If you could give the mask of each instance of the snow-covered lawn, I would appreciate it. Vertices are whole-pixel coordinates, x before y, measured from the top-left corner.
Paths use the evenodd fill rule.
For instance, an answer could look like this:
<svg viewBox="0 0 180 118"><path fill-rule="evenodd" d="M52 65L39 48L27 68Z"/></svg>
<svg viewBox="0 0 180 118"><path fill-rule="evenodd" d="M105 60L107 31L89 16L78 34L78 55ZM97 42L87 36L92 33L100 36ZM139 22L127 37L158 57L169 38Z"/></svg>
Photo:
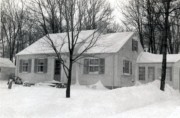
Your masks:
<svg viewBox="0 0 180 118"><path fill-rule="evenodd" d="M6 82L0 81L0 118L180 118L180 97L179 93L168 86L166 86L166 92L161 92L159 89L159 80L145 85L141 85L132 87L126 87L113 90L108 90L101 87L96 88L94 87L77 86L72 86L71 96L70 100L65 98L65 89L61 89L44 86L38 86L26 87L14 85L12 90L8 90L7 87Z"/></svg>

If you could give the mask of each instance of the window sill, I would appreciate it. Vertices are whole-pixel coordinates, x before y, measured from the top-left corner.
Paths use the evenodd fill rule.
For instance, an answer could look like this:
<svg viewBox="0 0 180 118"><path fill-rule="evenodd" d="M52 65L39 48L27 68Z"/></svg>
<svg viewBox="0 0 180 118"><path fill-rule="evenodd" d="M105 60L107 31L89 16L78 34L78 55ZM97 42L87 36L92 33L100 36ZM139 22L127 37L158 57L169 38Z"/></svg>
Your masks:
<svg viewBox="0 0 180 118"><path fill-rule="evenodd" d="M97 75L100 73L98 72L90 72L87 74Z"/></svg>
<svg viewBox="0 0 180 118"><path fill-rule="evenodd" d="M123 75L127 76L131 76L133 74L127 73L123 73Z"/></svg>
<svg viewBox="0 0 180 118"><path fill-rule="evenodd" d="M37 74L44 74L44 72L37 72Z"/></svg>
<svg viewBox="0 0 180 118"><path fill-rule="evenodd" d="M23 71L21 72L25 74L29 73L30 72Z"/></svg>

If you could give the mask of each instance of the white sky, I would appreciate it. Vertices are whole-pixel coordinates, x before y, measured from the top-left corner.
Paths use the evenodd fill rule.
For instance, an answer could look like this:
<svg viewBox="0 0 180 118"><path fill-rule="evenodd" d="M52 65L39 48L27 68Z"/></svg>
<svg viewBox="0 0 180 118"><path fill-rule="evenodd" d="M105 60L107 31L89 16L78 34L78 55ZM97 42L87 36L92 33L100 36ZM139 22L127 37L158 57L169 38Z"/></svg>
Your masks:
<svg viewBox="0 0 180 118"><path fill-rule="evenodd" d="M130 0L108 0L112 6L112 8L115 10L113 11L114 21L118 22L116 23L121 23L121 19L123 19L123 15L121 14L121 10L119 9L123 8L124 5L128 4L128 1Z"/></svg>
<svg viewBox="0 0 180 118"><path fill-rule="evenodd" d="M123 8L123 5L128 3L129 0L108 0L112 6L112 7L114 10L112 15L114 16L114 21L118 23L121 23L121 19L123 19L123 15L121 13L120 8ZM0 4L2 1L3 0L0 0ZM20 0L15 0L18 1Z"/></svg>

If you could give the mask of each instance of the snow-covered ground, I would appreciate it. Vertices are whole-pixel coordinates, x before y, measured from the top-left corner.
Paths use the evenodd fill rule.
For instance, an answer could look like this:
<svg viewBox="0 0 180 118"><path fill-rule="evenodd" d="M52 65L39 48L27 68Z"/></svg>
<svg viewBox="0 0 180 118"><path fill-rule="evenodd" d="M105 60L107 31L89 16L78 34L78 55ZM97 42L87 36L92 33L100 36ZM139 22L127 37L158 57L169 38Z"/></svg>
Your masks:
<svg viewBox="0 0 180 118"><path fill-rule="evenodd" d="M65 98L65 89L61 89L44 86L38 86L26 87L14 85L12 90L8 90L6 82L0 81L0 118L180 118L180 94L167 85L165 93L159 90L159 81L155 81L155 82L144 85L135 86L131 87L126 87L113 90L108 90L100 86L91 86L87 87L78 85L72 86L71 96L70 100Z"/></svg>

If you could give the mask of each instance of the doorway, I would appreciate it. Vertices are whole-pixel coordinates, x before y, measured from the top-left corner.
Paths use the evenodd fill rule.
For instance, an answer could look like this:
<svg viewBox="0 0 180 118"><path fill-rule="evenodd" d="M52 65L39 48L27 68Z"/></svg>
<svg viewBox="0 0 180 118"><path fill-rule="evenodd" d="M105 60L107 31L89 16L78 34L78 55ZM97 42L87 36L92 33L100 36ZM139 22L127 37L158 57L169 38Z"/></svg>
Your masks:
<svg viewBox="0 0 180 118"><path fill-rule="evenodd" d="M152 82L153 81L155 80L155 67L148 67L148 81Z"/></svg>
<svg viewBox="0 0 180 118"><path fill-rule="evenodd" d="M54 70L54 80L59 81L61 81L61 66L60 61L56 59L55 61Z"/></svg>

